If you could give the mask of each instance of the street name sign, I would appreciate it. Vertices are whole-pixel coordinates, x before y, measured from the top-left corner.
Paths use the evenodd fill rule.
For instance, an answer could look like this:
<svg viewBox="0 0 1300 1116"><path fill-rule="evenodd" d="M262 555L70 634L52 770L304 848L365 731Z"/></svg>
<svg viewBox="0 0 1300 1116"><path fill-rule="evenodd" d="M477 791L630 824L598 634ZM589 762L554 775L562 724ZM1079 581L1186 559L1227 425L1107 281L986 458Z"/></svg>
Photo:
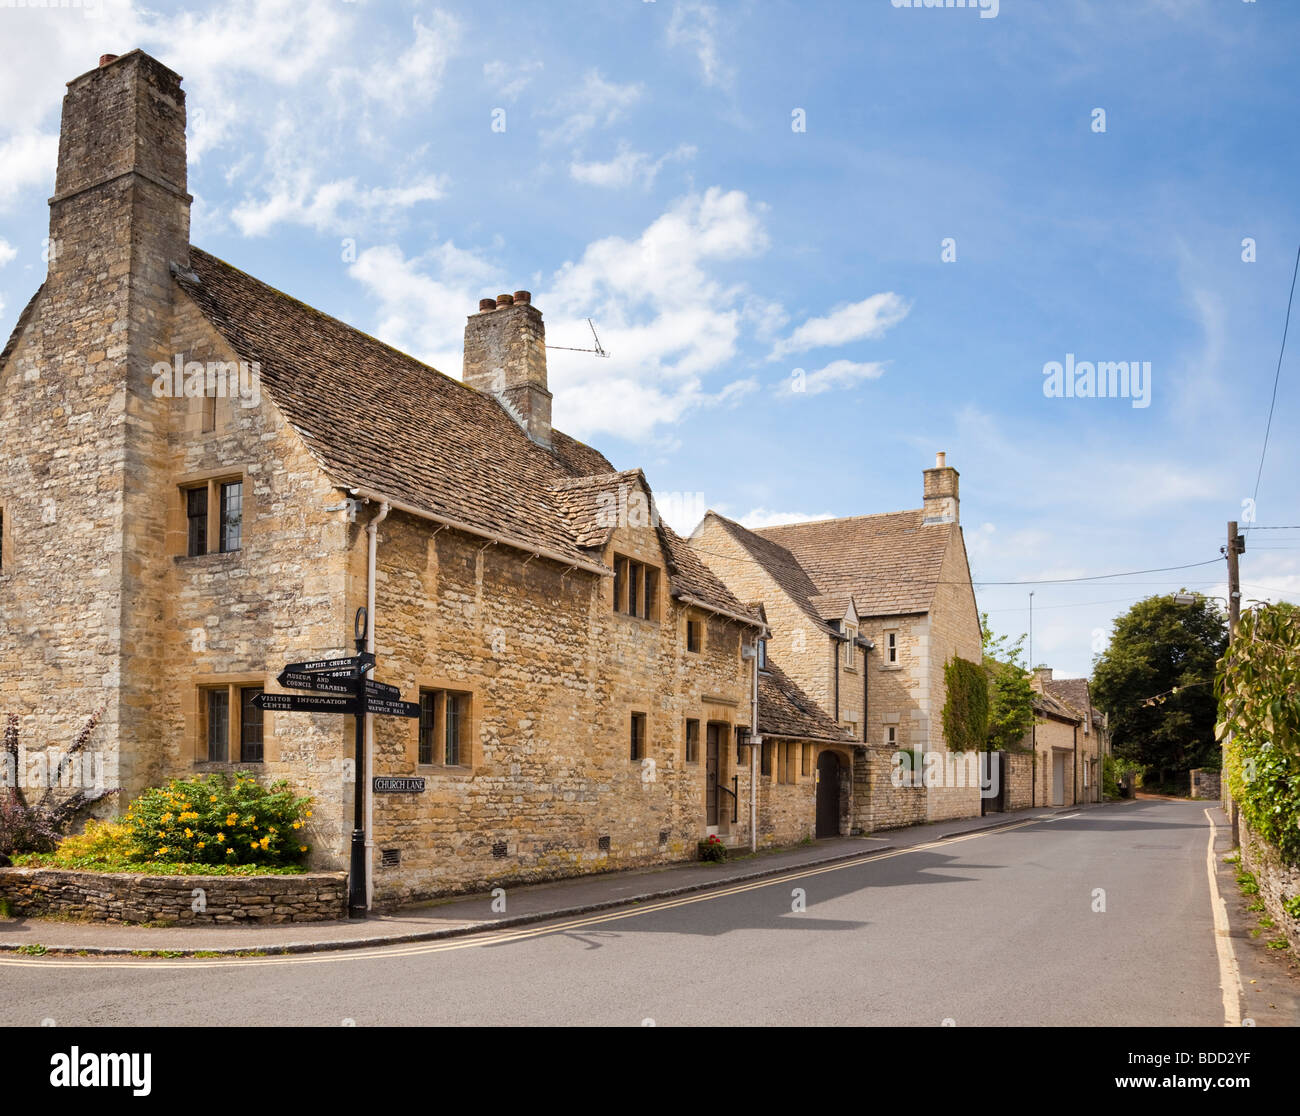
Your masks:
<svg viewBox="0 0 1300 1116"><path fill-rule="evenodd" d="M374 777L372 782L373 790L377 793L423 793L426 788L426 780L422 777Z"/></svg>

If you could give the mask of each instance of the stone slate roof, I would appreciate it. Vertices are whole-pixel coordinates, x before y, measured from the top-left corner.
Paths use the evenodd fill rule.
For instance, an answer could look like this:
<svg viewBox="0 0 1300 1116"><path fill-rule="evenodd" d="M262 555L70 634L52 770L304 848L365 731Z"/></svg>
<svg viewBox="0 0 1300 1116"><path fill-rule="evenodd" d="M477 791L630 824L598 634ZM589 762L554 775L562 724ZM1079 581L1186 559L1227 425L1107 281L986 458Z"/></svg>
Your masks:
<svg viewBox="0 0 1300 1116"><path fill-rule="evenodd" d="M601 561L590 549L604 544L593 521L594 495L641 473L617 473L603 454L559 431L552 432L553 452L532 441L496 400L369 336L262 283L198 248L191 248L191 264L198 281L180 274L175 280L241 359L259 364L261 383L330 478L342 488L366 487L431 513L588 563ZM710 607L753 616L676 536L662 524L660 530L672 591L689 593Z"/></svg>
<svg viewBox="0 0 1300 1116"><path fill-rule="evenodd" d="M1074 723L1082 723L1082 713L1078 712L1069 705L1055 697L1051 693L1036 692L1033 702L1035 713L1044 716L1051 716Z"/></svg>
<svg viewBox="0 0 1300 1116"><path fill-rule="evenodd" d="M1103 730L1105 726L1105 718L1102 712L1092 703L1087 679L1083 678L1045 680L1043 684L1046 692L1074 710L1081 716L1085 715L1089 718L1091 731Z"/></svg>
<svg viewBox="0 0 1300 1116"><path fill-rule="evenodd" d="M834 628L825 621L813 600L822 594L797 559L786 548L711 510L708 515L721 525L758 563L813 622L819 630L833 634Z"/></svg>
<svg viewBox="0 0 1300 1116"><path fill-rule="evenodd" d="M783 553L796 562L821 595L852 595L860 616L887 616L929 612L939 582L944 555L953 533L959 529L956 524L923 525L923 510L915 510L801 523L764 528L752 533L772 546L768 553ZM763 563L762 554L754 552L754 557Z"/></svg>
<svg viewBox="0 0 1300 1116"><path fill-rule="evenodd" d="M856 605L851 594L834 593L832 594L821 594L810 598L810 603L821 618L827 621L841 621L848 615L851 602L856 613Z"/></svg>
<svg viewBox="0 0 1300 1116"><path fill-rule="evenodd" d="M766 670L759 670L759 732L763 737L855 743L855 738L839 725L795 684L768 656Z"/></svg>

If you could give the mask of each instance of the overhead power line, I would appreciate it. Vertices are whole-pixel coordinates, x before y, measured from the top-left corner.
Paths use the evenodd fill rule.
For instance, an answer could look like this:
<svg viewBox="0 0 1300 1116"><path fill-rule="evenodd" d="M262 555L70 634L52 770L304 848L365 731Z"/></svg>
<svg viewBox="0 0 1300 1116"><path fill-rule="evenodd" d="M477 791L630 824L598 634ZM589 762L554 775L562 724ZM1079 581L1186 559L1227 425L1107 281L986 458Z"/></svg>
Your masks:
<svg viewBox="0 0 1300 1116"><path fill-rule="evenodd" d="M1271 428L1288 331L1297 274L1300 273L1300 246L1298 248L1288 300L1284 326L1269 411L1253 497L1253 502L1257 502L1258 494Z"/></svg>
<svg viewBox="0 0 1300 1116"><path fill-rule="evenodd" d="M1041 584L1056 584L1102 580L1111 578L1151 573L1176 571L1219 563L1222 559L1216 558L1210 560L1170 567L1118 572L1109 574L1093 575L1082 577L1009 581L973 581L973 585L988 586L1028 585Z"/></svg>

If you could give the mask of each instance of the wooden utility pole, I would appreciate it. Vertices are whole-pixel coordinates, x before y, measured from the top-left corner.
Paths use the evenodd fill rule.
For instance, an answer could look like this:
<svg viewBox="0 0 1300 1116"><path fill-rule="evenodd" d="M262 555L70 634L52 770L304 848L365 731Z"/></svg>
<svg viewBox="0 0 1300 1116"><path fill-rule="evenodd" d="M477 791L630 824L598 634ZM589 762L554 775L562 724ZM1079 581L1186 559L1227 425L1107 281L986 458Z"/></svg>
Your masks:
<svg viewBox="0 0 1300 1116"><path fill-rule="evenodd" d="M1228 521L1228 535L1226 551L1228 579L1229 643L1235 638L1240 616L1240 603L1241 597L1239 575L1238 557L1245 549L1245 538L1237 534L1237 521Z"/></svg>
<svg viewBox="0 0 1300 1116"><path fill-rule="evenodd" d="M1225 554L1227 560L1228 582L1229 645L1235 640L1239 621L1241 599L1238 558L1245 548L1245 539L1237 533L1237 521L1229 521ZM1230 820L1234 847L1240 846L1238 811L1228 789L1227 779L1223 777L1221 789L1222 802ZM1224 756L1221 771L1226 769L1226 753L1231 741L1230 731L1223 745Z"/></svg>

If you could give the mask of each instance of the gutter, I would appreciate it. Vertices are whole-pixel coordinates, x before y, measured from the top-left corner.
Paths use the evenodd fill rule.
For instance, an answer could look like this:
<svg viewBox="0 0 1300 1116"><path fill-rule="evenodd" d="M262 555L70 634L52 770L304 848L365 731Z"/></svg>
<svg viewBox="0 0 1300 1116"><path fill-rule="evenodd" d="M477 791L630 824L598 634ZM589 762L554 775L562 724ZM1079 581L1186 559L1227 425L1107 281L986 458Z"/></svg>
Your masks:
<svg viewBox="0 0 1300 1116"><path fill-rule="evenodd" d="M760 629L760 633L764 635L770 634L770 630L766 624L752 615L748 616L718 607L698 599L688 594L677 592L672 592L673 598L684 604L702 609L716 614Z"/></svg>
<svg viewBox="0 0 1300 1116"><path fill-rule="evenodd" d="M419 518L438 523L450 528L534 555L552 560L569 567L608 577L613 575L611 570L604 566L581 560L512 536L504 535L448 518L364 487L341 486L349 495L366 499Z"/></svg>

